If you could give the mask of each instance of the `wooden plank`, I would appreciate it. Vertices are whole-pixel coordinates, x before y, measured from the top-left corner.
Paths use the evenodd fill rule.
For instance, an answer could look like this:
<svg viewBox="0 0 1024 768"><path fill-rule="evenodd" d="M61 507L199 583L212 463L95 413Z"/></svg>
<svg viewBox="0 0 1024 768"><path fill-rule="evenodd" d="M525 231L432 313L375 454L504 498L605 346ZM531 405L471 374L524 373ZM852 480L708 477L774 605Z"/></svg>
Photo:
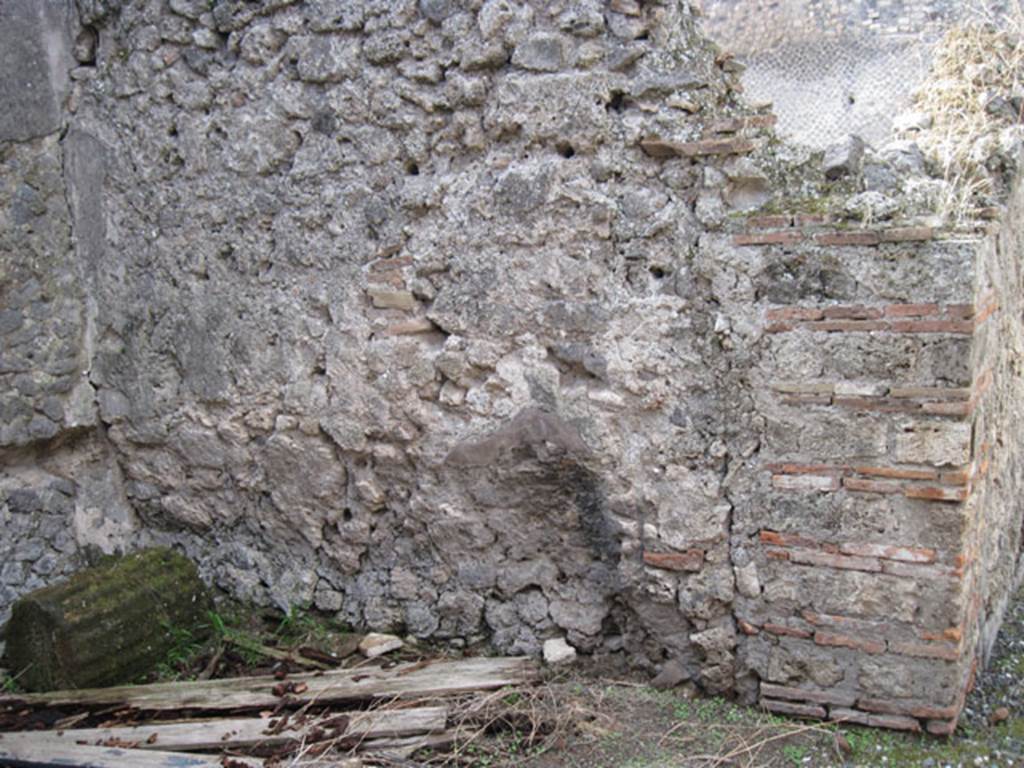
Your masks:
<svg viewBox="0 0 1024 768"><path fill-rule="evenodd" d="M0 765L16 768L221 768L220 758L208 756L159 751L146 751L131 749L61 744L50 744L42 745L9 743L8 735L4 733L0 743ZM239 763L254 767L263 765L263 761L251 758L239 758Z"/></svg>
<svg viewBox="0 0 1024 768"><path fill-rule="evenodd" d="M302 692L288 694L288 701L297 705L312 701L324 704L382 699L420 697L496 689L536 681L539 676L539 668L533 660L525 657L497 658L480 657L461 660L442 660L397 665L391 668L370 667L290 676L287 681L295 684ZM100 706L123 705L146 711L162 711L188 709L215 711L276 707L283 699L272 692L279 681L269 676L171 683L0 696L0 707L49 706Z"/></svg>
<svg viewBox="0 0 1024 768"><path fill-rule="evenodd" d="M11 732L3 734L1 745L50 747L82 745L99 746L115 744L136 749L178 751L182 752L281 745L302 739L315 728L323 728L327 737L336 733L324 724L337 719L341 712L319 718L307 718L296 728L283 727L280 733L272 733L278 718L251 718L210 720L165 724L158 723L134 726L54 731ZM347 740L398 738L445 731L448 711L442 706L344 713L349 719L343 728L337 728L337 735Z"/></svg>
<svg viewBox="0 0 1024 768"><path fill-rule="evenodd" d="M367 741L360 745L360 751L369 754L375 754L387 757L409 758L419 750L427 748L438 750L450 747L456 740L456 731L446 731L441 733L400 738L387 738Z"/></svg>

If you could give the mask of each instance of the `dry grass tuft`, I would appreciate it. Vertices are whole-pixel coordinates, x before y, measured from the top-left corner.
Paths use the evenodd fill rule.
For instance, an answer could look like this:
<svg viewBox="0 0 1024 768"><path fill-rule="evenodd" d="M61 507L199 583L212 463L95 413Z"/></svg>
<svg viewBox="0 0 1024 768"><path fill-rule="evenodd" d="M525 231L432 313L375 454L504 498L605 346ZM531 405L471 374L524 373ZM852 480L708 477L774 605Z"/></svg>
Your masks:
<svg viewBox="0 0 1024 768"><path fill-rule="evenodd" d="M949 189L941 211L949 222L958 225L982 217L984 209L997 204L1016 162L1006 129L1021 122L1021 98L1024 94L1024 7L1021 0L1010 0L1008 12L998 18L979 1L965 22L950 30L936 48L931 77L915 98L917 108L932 117L932 127L918 138L923 150L940 165Z"/></svg>

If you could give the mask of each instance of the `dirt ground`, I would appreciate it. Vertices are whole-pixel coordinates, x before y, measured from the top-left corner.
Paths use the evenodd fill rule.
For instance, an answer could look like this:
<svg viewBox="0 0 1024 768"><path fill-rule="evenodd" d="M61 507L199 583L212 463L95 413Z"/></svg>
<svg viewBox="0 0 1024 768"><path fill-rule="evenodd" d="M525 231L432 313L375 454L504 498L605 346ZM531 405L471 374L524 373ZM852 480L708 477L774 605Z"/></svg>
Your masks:
<svg viewBox="0 0 1024 768"><path fill-rule="evenodd" d="M658 692L640 681L606 679L577 672L548 684L546 693L557 716L549 716L552 735L524 749L522 733L509 732L469 746L461 764L481 766L535 766L539 768L792 768L874 768L887 765L902 768L1024 767L1024 588L1010 606L991 661L969 698L956 735L946 738L785 719L720 699L691 697L692 688Z"/></svg>
<svg viewBox="0 0 1024 768"><path fill-rule="evenodd" d="M581 660L567 668L548 670L541 685L453 699L449 724L458 735L454 745L433 754L426 750L394 759L363 757L366 766L433 766L567 768L777 768L804 766L819 768L873 768L880 765L913 768L958 768L970 766L1024 766L1024 589L1010 607L992 659L969 698L958 733L946 739L823 723L790 720L718 698L703 698L691 683L666 691L653 689L644 678L601 667L594 660ZM270 646L344 658L343 666L366 664L353 654L357 636L299 611L281 619L237 614L214 615L214 639L199 643L186 634L154 676L158 681L275 673L276 663L251 647ZM434 658L453 651L411 644L384 663ZM0 687L14 693L17 681L0 679ZM24 724L8 723L6 729L22 729Z"/></svg>

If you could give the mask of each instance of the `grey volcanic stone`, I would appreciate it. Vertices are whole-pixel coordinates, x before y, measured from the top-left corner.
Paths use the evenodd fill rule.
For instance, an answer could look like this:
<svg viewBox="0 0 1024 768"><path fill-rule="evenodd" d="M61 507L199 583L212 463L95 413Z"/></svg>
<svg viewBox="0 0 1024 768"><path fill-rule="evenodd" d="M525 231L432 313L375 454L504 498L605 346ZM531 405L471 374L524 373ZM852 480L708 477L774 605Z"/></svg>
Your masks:
<svg viewBox="0 0 1024 768"><path fill-rule="evenodd" d="M576 659L577 654L575 649L567 643L564 638L553 638L545 641L543 645L543 656L545 663L554 666L570 663Z"/></svg>
<svg viewBox="0 0 1024 768"><path fill-rule="evenodd" d="M69 72L73 65L71 55L71 10L67 0L5 0L0 6L0 90L0 141L21 141L46 135L59 130L63 116L62 110L70 85Z"/></svg>
<svg viewBox="0 0 1024 768"><path fill-rule="evenodd" d="M826 178L830 180L835 180L850 175L859 174L864 154L865 144L858 136L850 135L844 139L830 146L825 152L823 166Z"/></svg>
<svg viewBox="0 0 1024 768"><path fill-rule="evenodd" d="M690 679L690 675L679 661L674 659L668 661L664 664L659 672L651 681L651 686L656 689L661 690L668 690L678 686Z"/></svg>
<svg viewBox="0 0 1024 768"><path fill-rule="evenodd" d="M419 5L420 11L426 18L438 23L442 22L455 11L455 3L451 0L419 0Z"/></svg>
<svg viewBox="0 0 1024 768"><path fill-rule="evenodd" d="M528 70L551 72L557 72L565 66L566 54L566 40L559 35L547 34L536 34L526 39L517 46L513 56L513 63Z"/></svg>

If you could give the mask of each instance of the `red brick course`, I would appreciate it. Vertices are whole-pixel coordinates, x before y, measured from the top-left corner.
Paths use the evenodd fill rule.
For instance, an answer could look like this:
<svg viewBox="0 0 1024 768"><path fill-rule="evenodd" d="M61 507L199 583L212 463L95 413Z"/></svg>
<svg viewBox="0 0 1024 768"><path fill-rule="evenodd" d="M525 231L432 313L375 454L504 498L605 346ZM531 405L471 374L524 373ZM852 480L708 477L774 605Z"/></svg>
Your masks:
<svg viewBox="0 0 1024 768"><path fill-rule="evenodd" d="M920 319L918 320L894 320L889 323L889 330L898 333L945 333L966 335L974 333L976 322L969 320L928 320Z"/></svg>
<svg viewBox="0 0 1024 768"><path fill-rule="evenodd" d="M878 544L850 543L840 545L840 553L865 557L873 557L912 563L933 563L937 557L935 549L902 547Z"/></svg>
<svg viewBox="0 0 1024 768"><path fill-rule="evenodd" d="M820 631L814 633L814 642L819 645L837 647L844 647L874 655L883 654L886 650L886 644L879 641Z"/></svg>
<svg viewBox="0 0 1024 768"><path fill-rule="evenodd" d="M956 705L938 707L911 700L892 700L872 698L860 698L857 703L857 707L872 713L877 713L899 715L905 715L925 719L948 719L957 717L960 708Z"/></svg>
<svg viewBox="0 0 1024 768"><path fill-rule="evenodd" d="M837 407L841 407L855 410L888 413L911 413L921 411L923 406L919 403L881 398L847 397L835 398L833 404Z"/></svg>
<svg viewBox="0 0 1024 768"><path fill-rule="evenodd" d="M812 636L811 632L804 630L774 623L767 622L762 625L762 629L766 632L776 635L794 637L802 639L810 639Z"/></svg>
<svg viewBox="0 0 1024 768"><path fill-rule="evenodd" d="M782 307L782 308L767 309L766 317L769 321L790 320L818 320L824 318L824 309L815 307Z"/></svg>
<svg viewBox="0 0 1024 768"><path fill-rule="evenodd" d="M646 565L660 569L681 572L699 572L703 566L704 552L698 548L680 553L660 553L644 551L643 560Z"/></svg>
<svg viewBox="0 0 1024 768"><path fill-rule="evenodd" d="M806 474L815 475L839 475L848 471L848 468L831 465L786 463L778 464L767 464L765 468L774 473L798 475Z"/></svg>
<svg viewBox="0 0 1024 768"><path fill-rule="evenodd" d="M743 634L750 636L756 635L760 633L760 629L756 626L742 619L737 619L737 626Z"/></svg>
<svg viewBox="0 0 1024 768"><path fill-rule="evenodd" d="M758 233L738 234L734 235L732 240L734 245L740 246L763 245L792 245L800 242L804 240L804 236L800 231L777 231Z"/></svg>
<svg viewBox="0 0 1024 768"><path fill-rule="evenodd" d="M653 137L641 140L640 147L649 156L657 158L682 157L692 157L712 155L744 154L753 151L757 145L752 140L741 138L733 138L723 139L719 138L705 139L689 142L675 142Z"/></svg>
<svg viewBox="0 0 1024 768"><path fill-rule="evenodd" d="M762 215L749 217L744 221L748 227L754 229L778 229L792 226L793 222L793 217L789 215Z"/></svg>
<svg viewBox="0 0 1024 768"><path fill-rule="evenodd" d="M860 305L839 305L820 307L779 307L766 310L766 330L772 333L787 332L798 329L822 332L884 332L918 334L948 333L958 335L970 335L998 309L998 303L991 302L975 315L972 308L964 305L906 304L869 307ZM793 232L777 232L735 237L761 239L778 237L787 242L792 241Z"/></svg>
<svg viewBox="0 0 1024 768"><path fill-rule="evenodd" d="M884 494L903 494L903 486L897 482L873 480L849 477L843 479L843 487L851 491Z"/></svg>
<svg viewBox="0 0 1024 768"><path fill-rule="evenodd" d="M935 234L934 229L930 227L900 227L880 231L879 235L882 242L887 243L921 241L928 241L933 239Z"/></svg>
<svg viewBox="0 0 1024 768"><path fill-rule="evenodd" d="M821 544L817 540L797 534L782 533L769 530L760 530L759 535L760 541L765 544L769 544L784 547L817 547Z"/></svg>
<svg viewBox="0 0 1024 768"><path fill-rule="evenodd" d="M957 719L947 721L931 720L927 722L927 732L933 735L948 736L955 732L957 725Z"/></svg>
<svg viewBox="0 0 1024 768"><path fill-rule="evenodd" d="M789 491L801 491L826 492L838 490L840 486L840 479L836 477L813 475L800 475L778 474L772 476L772 484L774 488Z"/></svg>
<svg viewBox="0 0 1024 768"><path fill-rule="evenodd" d="M822 690L784 686L761 682L760 687L761 696L769 698L791 700L847 707L852 707L857 699L857 693L848 691Z"/></svg>
<svg viewBox="0 0 1024 768"><path fill-rule="evenodd" d="M800 213L794 215L794 225L800 227L808 227L821 226L830 223L832 220L830 216L826 214L818 214Z"/></svg>
<svg viewBox="0 0 1024 768"><path fill-rule="evenodd" d="M830 306L823 309L824 318L829 319L877 319L883 317L885 311L880 307L871 307L861 305L857 306Z"/></svg>
<svg viewBox="0 0 1024 768"><path fill-rule="evenodd" d="M842 489L851 493L866 493L886 495L902 495L909 498L945 503L963 503L974 489L975 480L981 476L986 456L979 456L970 466L949 470L915 468L783 463L770 463L764 468L772 473L772 488L780 493L811 491L829 493Z"/></svg>
<svg viewBox="0 0 1024 768"><path fill-rule="evenodd" d="M927 580L932 579L936 580L943 579L961 579L965 570L961 567L954 567L934 565L922 565L890 561L882 561L883 573L894 576Z"/></svg>
<svg viewBox="0 0 1024 768"><path fill-rule="evenodd" d="M879 715L865 713L857 710L837 707L831 707L828 718L833 721L864 725L868 726L915 732L921 731L921 725L919 721L910 717L894 715Z"/></svg>
<svg viewBox="0 0 1024 768"><path fill-rule="evenodd" d="M845 555L857 558L877 558L912 564L927 564L934 563L938 555L934 549L887 544L851 542L841 543L824 542L801 534L783 533L764 529L759 532L759 538L762 544L805 551L813 551L817 550L834 555Z"/></svg>
<svg viewBox="0 0 1024 768"><path fill-rule="evenodd" d="M815 241L821 245L834 246L874 246L880 244L881 236L879 232L863 230L864 231L841 231L822 233L815 236Z"/></svg>
<svg viewBox="0 0 1024 768"><path fill-rule="evenodd" d="M891 330L893 323L879 320L821 320L823 321L807 322L800 326L806 330L822 332L871 332Z"/></svg>
<svg viewBox="0 0 1024 768"><path fill-rule="evenodd" d="M790 561L797 564L827 567L843 570L854 570L870 572L882 572L881 563L875 558L847 556L809 550L803 550L795 549L790 552Z"/></svg>
<svg viewBox="0 0 1024 768"><path fill-rule="evenodd" d="M961 654L961 648L947 644L931 643L892 643L890 650L894 653L901 655L950 661L959 661Z"/></svg>
<svg viewBox="0 0 1024 768"><path fill-rule="evenodd" d="M778 117L774 114L765 114L763 115L753 115L723 119L711 124L707 130L712 133L734 133L745 129L756 128L766 128L775 125Z"/></svg>
<svg viewBox="0 0 1024 768"><path fill-rule="evenodd" d="M909 498L921 499L933 501L951 502L960 503L966 501L969 494L967 489L961 489L937 487L924 487L908 486L905 490L905 495Z"/></svg>
<svg viewBox="0 0 1024 768"><path fill-rule="evenodd" d="M938 304L934 303L926 303L924 304L916 304L890 305L885 308L884 312L886 316L893 317L922 317L936 315L940 313L940 308Z"/></svg>
<svg viewBox="0 0 1024 768"><path fill-rule="evenodd" d="M827 713L824 707L816 705L811 705L799 704L787 701L779 701L762 698L760 702L762 707L772 712L805 718L818 719L825 719Z"/></svg>
<svg viewBox="0 0 1024 768"><path fill-rule="evenodd" d="M908 469L889 467L855 466L854 471L858 474L896 479L917 480L924 480L929 481L938 479L939 473L934 470Z"/></svg>

